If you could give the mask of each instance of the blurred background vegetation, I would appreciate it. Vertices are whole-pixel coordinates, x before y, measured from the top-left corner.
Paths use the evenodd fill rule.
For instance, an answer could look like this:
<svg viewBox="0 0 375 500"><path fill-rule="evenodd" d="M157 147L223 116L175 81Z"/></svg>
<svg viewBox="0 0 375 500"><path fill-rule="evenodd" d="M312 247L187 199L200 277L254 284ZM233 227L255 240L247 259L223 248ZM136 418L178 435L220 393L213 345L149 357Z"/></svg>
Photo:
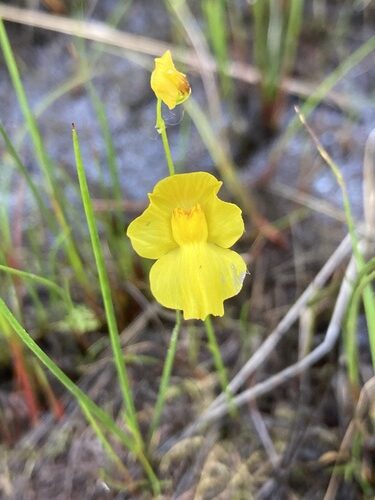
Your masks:
<svg viewBox="0 0 375 500"><path fill-rule="evenodd" d="M161 141L155 129L155 99L148 83L154 58L170 48L177 67L189 76L192 98L174 111L163 110L177 171L208 170L225 181L225 198L242 206L247 230L238 246L251 272L240 295L226 304L226 317L214 322L224 361L231 379L279 323L347 233L348 214L337 178L321 156L294 109L298 105L324 149L340 168L357 239L364 235L364 222L373 236L375 146L370 134L375 122L375 3L363 0L232 0L99 1L31 0L0 2L0 213L0 295L20 322L50 357L95 400L121 420L119 391L111 361L106 317L77 180L71 134L71 123L77 127L123 346L141 429L147 429L175 316L154 303L148 287L149 263L135 255L124 233L128 223L146 207L146 195L157 181L168 174ZM157 437L159 452L153 460L167 498L325 498L334 477L337 499L373 498L375 485L373 415L367 406L343 453L338 454L350 422L358 412L361 389L372 380L375 346L373 314L362 303L362 290L371 288L375 269L371 246L360 274L362 284L346 309L339 342L318 364L276 390L242 407L239 414L216 421L207 433L180 441L167 451L162 445L193 422L221 390L200 322L185 322L163 419ZM111 498L124 491L132 497L149 495L140 471L124 450L115 450L121 463L109 461L97 438L54 379L27 350L4 317L0 316L0 385L1 491L5 495L28 498ZM302 358L323 341L346 269L342 262L300 311L297 323L246 383L246 389Z"/></svg>

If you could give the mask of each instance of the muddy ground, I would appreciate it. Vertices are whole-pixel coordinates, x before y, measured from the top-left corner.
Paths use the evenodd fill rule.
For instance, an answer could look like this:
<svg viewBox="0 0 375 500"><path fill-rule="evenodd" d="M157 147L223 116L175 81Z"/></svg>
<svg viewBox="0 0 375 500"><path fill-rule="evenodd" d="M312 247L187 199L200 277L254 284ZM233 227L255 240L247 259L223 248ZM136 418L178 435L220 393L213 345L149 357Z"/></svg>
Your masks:
<svg viewBox="0 0 375 500"><path fill-rule="evenodd" d="M340 345L309 372L243 408L235 421L226 417L195 438L159 458L157 471L166 482L166 498L291 498L322 499L332 472L332 462L321 458L338 449L353 411ZM273 222L305 205L296 202L296 194L308 194L318 205L286 228L287 247L282 248L265 242L259 247L254 245L256 230L250 225L238 249L247 254L251 275L239 297L228 306L228 317L216 324L226 366L234 376L308 284L346 233L342 219L342 200L335 178L318 157L314 146L303 131L294 136L283 149L273 176L267 183L260 182L276 142L295 113L293 106L304 102L299 95L287 94L278 131L271 134L262 126L258 87L236 81L240 113L226 116L233 155L243 184L251 188L259 210ZM1 497L18 499L149 498L149 494L138 485L131 493L124 492L123 477L111 464L74 404L65 395L66 417L58 423L47 412L37 426L31 429L24 415L22 398L15 389L10 365L1 367L0 396L6 425L14 427L12 444L2 443L0 485ZM141 202L157 180L167 174L161 143L154 128L155 102L148 81L153 59L135 54L112 55L104 46L86 45L89 58L96 57L94 85L106 109L116 151L124 199ZM340 107L325 100L312 114L310 124L342 170L356 217L362 218L362 169L365 143L375 122L374 88L375 74L375 53L371 54L334 87L345 103ZM75 177L70 128L72 121L78 128L92 193L103 199L103 179L97 166L106 163L104 144L97 118L84 84L77 84L49 105L38 118L49 155L57 161L63 176ZM325 22L305 25L293 78L316 85L353 51L373 35L375 18L371 8L363 16L360 9L344 13L338 2L328 2ZM82 62L75 42L69 36L9 23L7 27L33 110L37 113L48 94L79 73ZM191 333L203 340L204 332L199 324L188 324L183 328L173 376L173 389L158 438L161 444L179 433L197 417L219 390L212 378L212 360L201 340L197 365L188 358ZM124 328L122 339L129 352L156 356L161 362L150 366L132 365L130 372L142 425L146 430L174 317L154 305L141 313L140 319ZM98 360L88 362L82 352L78 368L66 367L95 400L113 412L121 422L120 397L108 347L103 349ZM216 170L188 116L179 112L167 114L170 142L180 170ZM133 1L119 29L170 42L175 31L161 2ZM23 126L23 119L4 64L0 56L0 119L13 139L17 141ZM265 378L295 361L298 348L298 324L286 336L248 385ZM316 318L314 345L322 341L334 302L335 294L327 296ZM358 323L363 379L371 377L365 320ZM341 483L337 498L356 499L364 496L359 477ZM86 18L105 20L117 2L104 0L85 12ZM22 156L35 179L40 173L27 137L21 147ZM62 345L67 337L59 336L52 342L44 341L54 359L76 348ZM193 94L204 107L205 97L199 75L191 72ZM135 483L141 472L130 456L121 455ZM266 425L274 445L267 448L260 438L259 421ZM1 192L2 202L14 212L17 202L13 192ZM365 448L359 471L373 467L371 451ZM247 325L229 318L238 318L243 304L251 308ZM33 202L26 201L26 219L32 219ZM344 269L340 268L331 283L339 283ZM184 122L189 124L183 138L178 133ZM124 227L134 214L123 213ZM344 33L339 33L339 22L345 23ZM104 171L104 186L111 184ZM0 142L0 156L4 157L3 146ZM79 203L72 192L72 203Z"/></svg>

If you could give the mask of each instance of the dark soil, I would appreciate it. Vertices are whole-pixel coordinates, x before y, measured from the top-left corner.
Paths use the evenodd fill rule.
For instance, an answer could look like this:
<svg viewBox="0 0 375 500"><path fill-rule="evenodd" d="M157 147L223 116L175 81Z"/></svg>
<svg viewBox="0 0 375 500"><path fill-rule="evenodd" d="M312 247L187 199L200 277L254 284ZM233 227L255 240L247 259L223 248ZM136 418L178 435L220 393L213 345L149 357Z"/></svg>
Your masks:
<svg viewBox="0 0 375 500"><path fill-rule="evenodd" d="M236 419L224 418L199 435L177 444L162 456L156 456L154 466L165 483L165 498L213 498L322 499L335 463L327 455L338 450L354 408L341 358L342 346L338 346L307 374L241 409ZM63 396L67 414L59 422L46 412L38 425L31 429L22 395L15 391L10 360L1 364L0 402L3 443L1 447L0 497L24 500L128 498L151 498L142 484L142 472L132 458L113 443L135 484L125 483L123 474L110 461L74 403L52 382L57 394ZM254 243L255 230L250 226L239 248L248 255L251 276L237 299L228 304L227 317L216 324L225 363L233 377L309 283L346 232L345 226L325 213L307 210L302 219L291 223L285 232L289 248L281 249L264 241L258 248ZM154 127L156 102L148 84L151 59L137 55L113 55L88 43L89 57L98 57L93 82L107 113L115 147L125 199L142 202L156 181L167 174L160 140ZM356 217L362 217L362 168L365 143L375 121L374 90L375 56L373 52L334 88L348 100L343 110L324 101L313 113L309 123L342 170ZM258 209L273 222L301 207L290 196L290 192L305 193L341 211L341 195L335 179L319 157L307 134L299 131L284 148L272 180L254 190ZM45 109L39 121L48 152L57 162L62 173L76 181L70 131L72 121L78 128L92 193L103 198L103 181L96 165L106 165L106 152L96 114L84 85L76 85ZM173 385L158 437L159 445L176 436L198 416L220 390L213 379L212 359L204 344L202 325L191 322L184 325L173 374ZM78 73L81 63L71 37L17 25L6 24L28 96L36 113L48 94ZM326 22L337 28L332 32L326 24L304 27L294 77L317 84L373 33L374 17L370 7L366 18L356 11L346 14L337 2L322 2L329 4ZM126 352L155 357L153 364L131 364L130 373L142 427L146 433L174 317L152 305L121 333ZM232 153L239 163L239 174L244 185L256 186L267 165L273 148L293 113L299 97L287 95L279 130L271 136L260 130L259 89L248 86L240 117L228 115L228 136L236 136ZM51 341L44 337L45 348L96 402L111 412L121 426L121 396L106 339L96 361L90 360L84 348L62 334ZM179 122L191 123L178 112L167 114L169 137L180 171L215 169L210 158L193 126L181 140ZM119 29L168 41L175 33L161 2L134 1ZM15 141L24 123L5 65L0 56L0 119ZM298 349L298 325L294 326L253 379L259 381L296 361ZM374 466L369 453L360 457L357 477L341 483L338 499L364 499L360 474ZM318 304L313 344L317 344L323 339L335 298L335 291ZM357 331L362 345L362 376L365 381L371 372L365 323ZM278 460L275 465L260 439L257 414L268 429ZM36 180L40 174L29 139L23 141L21 153ZM96 3L89 16L103 21L118 2L107 0ZM195 97L203 103L205 94L198 76L191 77ZM191 361L191 334L198 338L198 362ZM3 194L2 204L16 211L16 196ZM249 308L246 324L228 318L239 318L244 305ZM111 199L109 176L104 178L104 195ZM245 133L239 137L236 121L246 121ZM339 285L344 269L340 269L330 285ZM89 344L104 337L103 332L93 332ZM33 201L27 200L28 217L32 217ZM345 24L346 30L338 36L338 22ZM71 193L72 204L79 205L75 193ZM123 225L133 216L126 212ZM246 134L253 130L256 140ZM5 155L0 142L0 158Z"/></svg>

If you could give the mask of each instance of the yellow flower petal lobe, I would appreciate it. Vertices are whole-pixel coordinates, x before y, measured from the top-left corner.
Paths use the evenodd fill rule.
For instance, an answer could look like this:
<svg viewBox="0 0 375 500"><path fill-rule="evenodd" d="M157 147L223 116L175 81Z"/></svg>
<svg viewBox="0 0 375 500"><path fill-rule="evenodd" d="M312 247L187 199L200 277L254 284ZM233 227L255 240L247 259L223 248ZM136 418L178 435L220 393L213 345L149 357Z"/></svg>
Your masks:
<svg viewBox="0 0 375 500"><path fill-rule="evenodd" d="M203 204L203 208L209 229L208 234L208 241L224 248L229 248L244 234L244 224L241 209L235 204L226 202L221 200L216 195L211 197Z"/></svg>
<svg viewBox="0 0 375 500"><path fill-rule="evenodd" d="M178 246L173 238L169 212L168 215L156 205L151 203L147 209L141 215L131 222L127 230L127 235L130 239L134 250L142 257L153 259L157 259Z"/></svg>
<svg viewBox="0 0 375 500"><path fill-rule="evenodd" d="M206 172L194 172L183 174L177 174L163 179L157 183L152 194L149 196L152 203L162 208L171 212L176 208L189 210L195 205L199 204L203 207L208 198L216 195L222 184L212 175Z"/></svg>
<svg viewBox="0 0 375 500"><path fill-rule="evenodd" d="M203 320L210 314L221 317L224 313L223 301L235 295L240 291L246 271L246 264L240 255L230 250L206 243L184 245L170 252L159 259L151 268L150 277L151 290L156 300L164 306L169 308L182 310L185 319L199 319Z"/></svg>

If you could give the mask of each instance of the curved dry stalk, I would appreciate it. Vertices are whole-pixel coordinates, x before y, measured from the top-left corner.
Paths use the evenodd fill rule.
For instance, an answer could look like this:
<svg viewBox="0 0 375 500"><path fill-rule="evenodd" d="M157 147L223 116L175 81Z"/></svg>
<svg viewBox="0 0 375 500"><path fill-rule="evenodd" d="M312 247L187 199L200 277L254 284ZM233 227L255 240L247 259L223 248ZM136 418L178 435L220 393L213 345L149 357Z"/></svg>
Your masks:
<svg viewBox="0 0 375 500"><path fill-rule="evenodd" d="M302 373L326 355L333 347L340 333L342 321L344 317L351 295L355 278L357 273L355 259L352 257L344 277L330 322L323 342L301 360L277 373L266 380L257 384L250 389L244 391L232 399L232 404L237 408L272 390L294 377ZM196 421L184 434L184 436L193 434L196 430L204 424L214 421L228 413L229 409L225 402L211 407L200 417Z"/></svg>
<svg viewBox="0 0 375 500"><path fill-rule="evenodd" d="M339 208L324 199L316 197L307 192L301 191L292 186L278 181L272 180L265 188L267 191L285 199L292 201L308 208L313 211L331 218L340 222L345 222L345 215L342 209Z"/></svg>
<svg viewBox="0 0 375 500"><path fill-rule="evenodd" d="M257 406L256 401L250 401L249 406L250 416L255 430L272 466L275 470L280 466L281 458L275 448L268 430L263 418Z"/></svg>
<svg viewBox="0 0 375 500"><path fill-rule="evenodd" d="M350 253L351 247L350 238L348 234L342 241L310 284L272 332L228 385L228 389L233 395L268 357L282 338L297 319L302 311L314 295L325 283L335 270ZM336 305L335 310L339 307L339 311L334 313L324 342L308 355L297 363L273 376L269 379L254 386L233 399L235 405L240 406L267 392L292 377L300 373L328 352L338 333L338 329L346 306L349 299L352 285L348 280L344 279ZM204 424L219 418L227 413L229 407L225 404L226 395L222 392L200 417L183 432L177 439L184 438L193 434ZM162 445L160 452L170 448L176 440L175 436ZM351 260L350 273L355 271L355 267ZM347 273L346 278L352 275Z"/></svg>
<svg viewBox="0 0 375 500"><path fill-rule="evenodd" d="M327 261L321 270L284 317L277 326L260 347L247 362L229 384L229 390L234 394L265 360L271 353L283 336L299 317L301 311L306 305L312 297L325 283L335 270L349 254L351 248L350 237L347 235ZM219 395L212 403L208 409L209 410L225 401L225 395Z"/></svg>
<svg viewBox="0 0 375 500"><path fill-rule="evenodd" d="M170 48L169 44L153 39L120 31L107 25L103 22L90 20L91 21L78 20L67 17L54 15L30 9L26 9L15 7L0 5L0 17L4 20L74 36L132 51L149 55L158 55L164 52Z"/></svg>
<svg viewBox="0 0 375 500"><path fill-rule="evenodd" d="M324 339L322 343L306 356L298 362L283 370L266 380L243 392L233 400L233 403L240 406L284 383L291 378L302 373L328 353L334 345L340 332L343 317L344 317L351 294L353 285L356 275L356 267L354 259L352 259L347 269L343 283L342 283L333 314ZM223 415L228 411L225 404L215 407L210 416L210 420L215 415L216 418Z"/></svg>

